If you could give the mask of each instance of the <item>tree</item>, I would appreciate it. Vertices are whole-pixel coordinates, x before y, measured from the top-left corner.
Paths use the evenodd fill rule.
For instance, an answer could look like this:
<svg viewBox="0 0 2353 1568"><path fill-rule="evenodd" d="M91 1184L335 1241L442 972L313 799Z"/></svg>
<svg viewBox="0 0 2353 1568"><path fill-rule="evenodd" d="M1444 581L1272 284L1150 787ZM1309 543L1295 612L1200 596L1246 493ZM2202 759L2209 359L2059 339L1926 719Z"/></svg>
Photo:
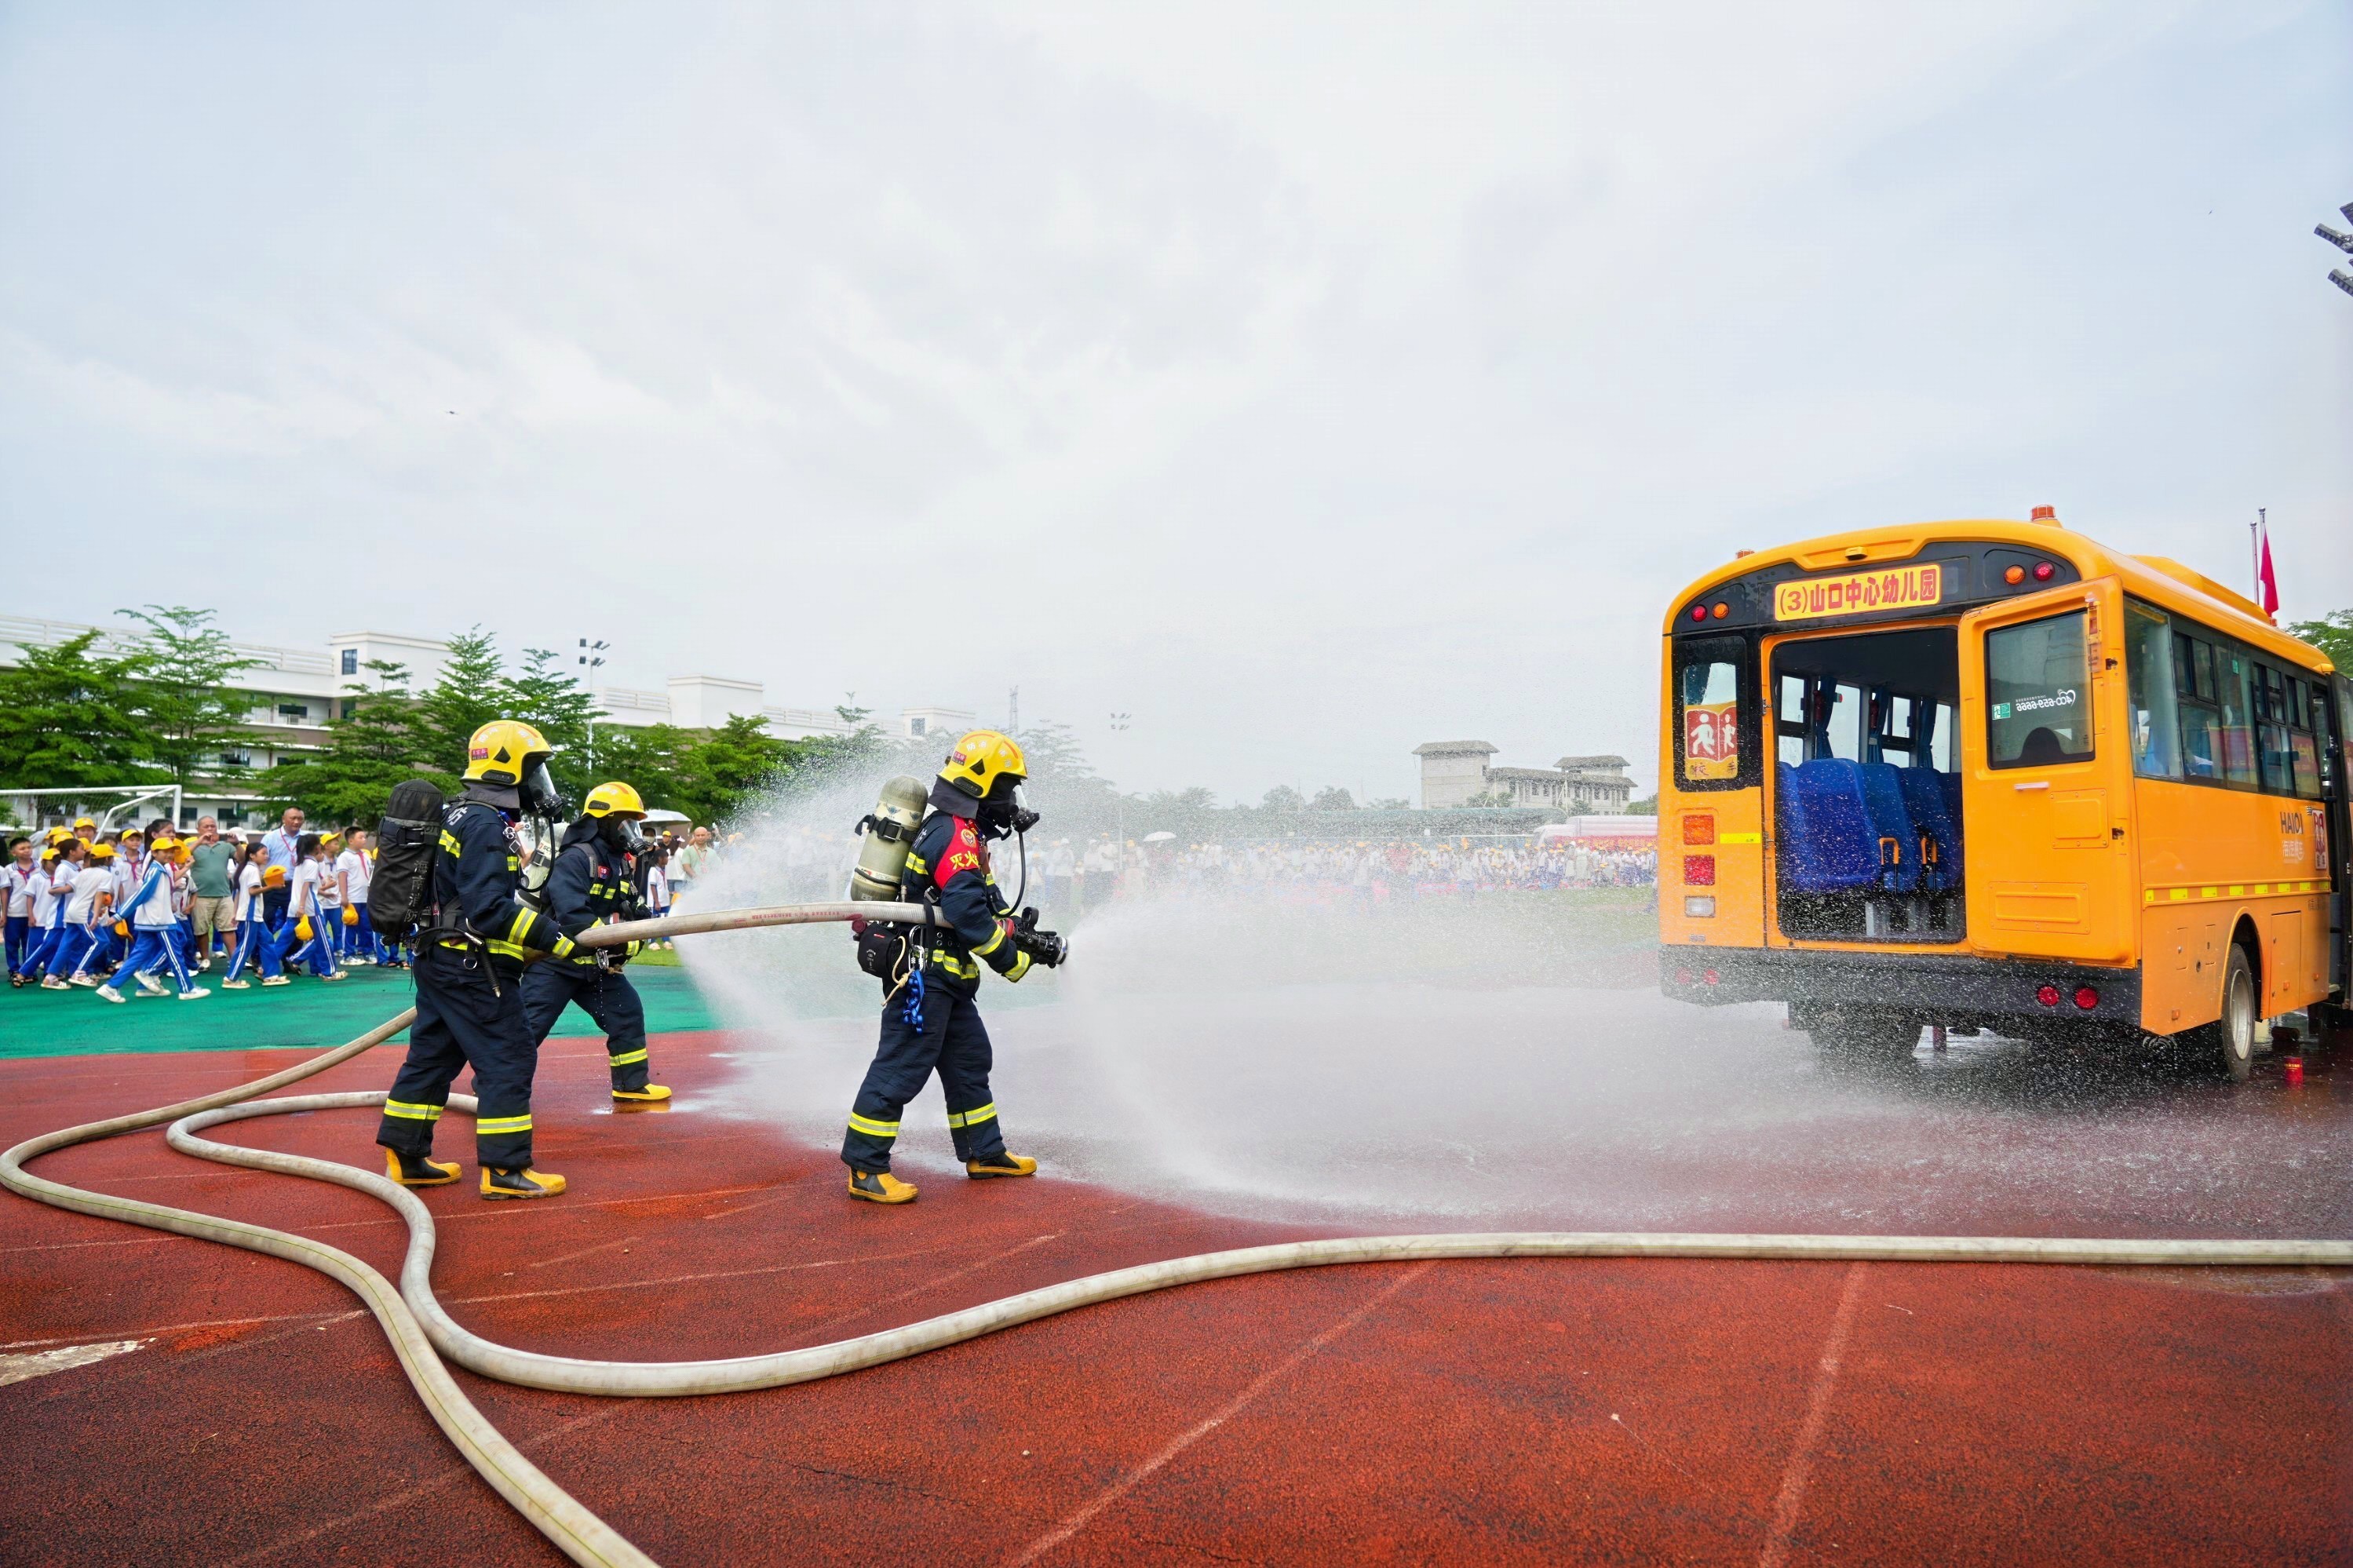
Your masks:
<svg viewBox="0 0 2353 1568"><path fill-rule="evenodd" d="M1306 802L1297 790L1288 785L1278 784L1265 793L1261 799L1261 809L1271 812L1297 812L1306 808Z"/></svg>
<svg viewBox="0 0 2353 1568"><path fill-rule="evenodd" d="M1640 800L1630 801L1626 807L1626 814L1630 815L1656 816L1658 813L1658 798L1655 795Z"/></svg>
<svg viewBox="0 0 2353 1568"><path fill-rule="evenodd" d="M491 636L478 626L448 639L447 658L434 685L418 697L408 721L428 771L452 791L464 767L470 738L481 725L502 716L508 690L502 664Z"/></svg>
<svg viewBox="0 0 2353 1568"><path fill-rule="evenodd" d="M185 787L198 770L198 758L207 751L216 752L216 766L203 770L209 773L239 773L243 767L217 756L220 746L254 739L253 732L239 726L251 700L230 688L233 678L264 661L237 654L227 634L210 625L216 612L151 604L143 609L115 612L146 627L131 658L134 678L132 699L142 728L146 756L165 769L173 782Z"/></svg>
<svg viewBox="0 0 2353 1568"><path fill-rule="evenodd" d="M51 647L21 645L16 667L0 670L0 783L26 789L153 783L164 776L163 770L149 766L145 731L137 714L133 680L141 662L137 655L91 657L91 648L100 634L94 628Z"/></svg>
<svg viewBox="0 0 2353 1568"><path fill-rule="evenodd" d="M394 785L422 773L434 774L447 790L456 782L420 754L420 741L410 721L416 710L407 692L408 673L404 666L393 661L372 660L364 667L377 684L346 683L342 715L329 721L330 743L327 752L281 763L262 774L261 784L275 798L292 803L322 825L373 824L382 816Z"/></svg>
<svg viewBox="0 0 2353 1568"><path fill-rule="evenodd" d="M2289 623L2285 629L2288 633L2318 647L2330 658L2339 674L2353 675L2353 609L2341 609L2326 614L2318 619Z"/></svg>
<svg viewBox="0 0 2353 1568"><path fill-rule="evenodd" d="M1410 801L1402 797L1375 797L1366 802L1366 810L1404 810L1412 809Z"/></svg>
<svg viewBox="0 0 2353 1568"><path fill-rule="evenodd" d="M1516 803L1511 793L1506 790L1490 790L1472 796L1463 803L1465 806L1476 808L1505 808L1514 806Z"/></svg>
<svg viewBox="0 0 2353 1568"><path fill-rule="evenodd" d="M638 728L607 724L596 738L596 764L601 778L626 781L637 789L649 809L677 810L694 816L689 797L693 750L702 739L698 732L665 723Z"/></svg>
<svg viewBox="0 0 2353 1568"><path fill-rule="evenodd" d="M549 769L560 791L573 803L584 800L587 791L609 773L592 778L599 767L588 750L592 722L598 710L596 700L550 649L525 649L523 668L516 676L501 679L504 709L498 716L533 725L556 751Z"/></svg>
<svg viewBox="0 0 2353 1568"><path fill-rule="evenodd" d="M1320 790L1308 804L1309 809L1323 811L1351 811L1356 809L1356 805L1350 792L1343 786L1334 784Z"/></svg>
<svg viewBox="0 0 2353 1568"><path fill-rule="evenodd" d="M802 751L796 743L766 734L764 719L755 715L736 715L691 749L687 758L687 775L681 781L681 808L698 824L718 824L733 818L760 790L787 771Z"/></svg>
<svg viewBox="0 0 2353 1568"><path fill-rule="evenodd" d="M1156 811L1201 811L1214 809L1217 802L1214 792L1205 786L1190 786L1179 791L1158 790L1152 793L1144 803L1145 808Z"/></svg>

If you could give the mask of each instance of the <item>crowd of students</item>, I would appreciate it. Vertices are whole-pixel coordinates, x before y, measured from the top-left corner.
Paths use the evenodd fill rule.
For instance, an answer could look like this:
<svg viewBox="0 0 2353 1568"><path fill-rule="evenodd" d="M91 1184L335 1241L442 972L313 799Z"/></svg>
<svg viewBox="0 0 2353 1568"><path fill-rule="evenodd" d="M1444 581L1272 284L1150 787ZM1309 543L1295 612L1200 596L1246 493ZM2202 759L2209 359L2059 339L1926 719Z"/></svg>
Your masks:
<svg viewBox="0 0 2353 1568"><path fill-rule="evenodd" d="M1558 842L1391 839L1352 842L1280 840L1187 844L1172 839L1122 843L1100 837L1082 846L1061 839L1032 851L1031 870L1051 900L1082 909L1109 900L1155 891L1346 891L1371 901L1515 890L1537 891L1602 887L1651 887L1656 879L1656 851L1642 847L1605 847Z"/></svg>
<svg viewBox="0 0 2353 1568"><path fill-rule="evenodd" d="M10 839L0 881L5 900L5 963L11 988L89 989L109 1004L127 1001L126 989L192 1001L210 994L195 978L221 963L223 989L288 986L298 974L334 983L350 964L404 966L403 952L378 938L367 911L375 850L361 825L326 835L305 832L302 813L289 810L277 829L224 836L213 817L203 817L193 836L180 834L169 818L101 833L92 818Z"/></svg>

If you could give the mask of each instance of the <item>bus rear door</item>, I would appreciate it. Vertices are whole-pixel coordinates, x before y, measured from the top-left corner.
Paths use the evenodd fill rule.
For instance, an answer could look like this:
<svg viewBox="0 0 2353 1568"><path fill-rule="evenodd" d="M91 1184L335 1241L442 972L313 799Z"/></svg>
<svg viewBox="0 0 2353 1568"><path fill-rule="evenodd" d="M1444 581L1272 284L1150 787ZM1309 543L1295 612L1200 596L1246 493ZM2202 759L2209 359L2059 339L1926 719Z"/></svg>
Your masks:
<svg viewBox="0 0 2353 1568"><path fill-rule="evenodd" d="M2120 590L2113 581L2076 584L1968 613L1962 616L1960 731L1968 936L1975 952L2117 963L2134 957L2138 920L2129 829L2133 800L2125 705Z"/></svg>

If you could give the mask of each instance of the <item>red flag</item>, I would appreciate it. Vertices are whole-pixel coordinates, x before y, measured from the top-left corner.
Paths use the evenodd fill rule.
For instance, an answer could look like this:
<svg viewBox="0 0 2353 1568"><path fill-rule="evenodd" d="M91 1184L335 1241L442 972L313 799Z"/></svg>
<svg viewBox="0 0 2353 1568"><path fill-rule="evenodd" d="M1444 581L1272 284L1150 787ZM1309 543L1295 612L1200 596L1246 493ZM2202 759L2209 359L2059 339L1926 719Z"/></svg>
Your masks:
<svg viewBox="0 0 2353 1568"><path fill-rule="evenodd" d="M2259 528L2259 547L2258 577L2260 605L2267 616L2275 614L2280 603L2272 554L2269 545L2267 521Z"/></svg>

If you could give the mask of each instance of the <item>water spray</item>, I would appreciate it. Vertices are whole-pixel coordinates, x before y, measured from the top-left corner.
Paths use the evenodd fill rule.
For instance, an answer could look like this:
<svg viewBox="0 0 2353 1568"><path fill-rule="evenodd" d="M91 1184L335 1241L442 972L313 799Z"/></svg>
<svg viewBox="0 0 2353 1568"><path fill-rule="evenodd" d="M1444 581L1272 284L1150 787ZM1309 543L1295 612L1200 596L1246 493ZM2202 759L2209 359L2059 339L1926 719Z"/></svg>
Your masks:
<svg viewBox="0 0 2353 1568"><path fill-rule="evenodd" d="M38 1135L0 1153L0 1185L52 1206L265 1253L321 1271L352 1289L379 1322L427 1411L482 1479L570 1559L597 1568L652 1568L648 1556L529 1462L468 1400L448 1371L444 1358L483 1375L531 1387L624 1397L674 1397L782 1386L861 1370L1092 1304L1208 1280L1303 1268L1391 1262L1505 1258L1690 1258L1797 1260L2299 1268L2353 1268L2353 1241L1550 1232L1362 1237L1286 1243L1173 1258L1045 1287L890 1330L794 1351L702 1362L629 1363L548 1356L497 1344L459 1327L433 1295L430 1277L437 1236L429 1212L414 1194L367 1170L322 1160L213 1142L198 1134L222 1122L280 1114L382 1105L383 1090L257 1099L321 1073L391 1039L415 1018L411 1008L343 1046L256 1081L172 1105ZM324 1181L379 1198L403 1216L409 1237L398 1287L353 1255L290 1232L69 1186L28 1173L27 1163L64 1148L164 1123L172 1148L219 1163ZM713 931L860 920L922 922L922 906L872 900L711 911L597 927L575 940L586 948ZM472 1114L472 1097L451 1095L448 1110Z"/></svg>

